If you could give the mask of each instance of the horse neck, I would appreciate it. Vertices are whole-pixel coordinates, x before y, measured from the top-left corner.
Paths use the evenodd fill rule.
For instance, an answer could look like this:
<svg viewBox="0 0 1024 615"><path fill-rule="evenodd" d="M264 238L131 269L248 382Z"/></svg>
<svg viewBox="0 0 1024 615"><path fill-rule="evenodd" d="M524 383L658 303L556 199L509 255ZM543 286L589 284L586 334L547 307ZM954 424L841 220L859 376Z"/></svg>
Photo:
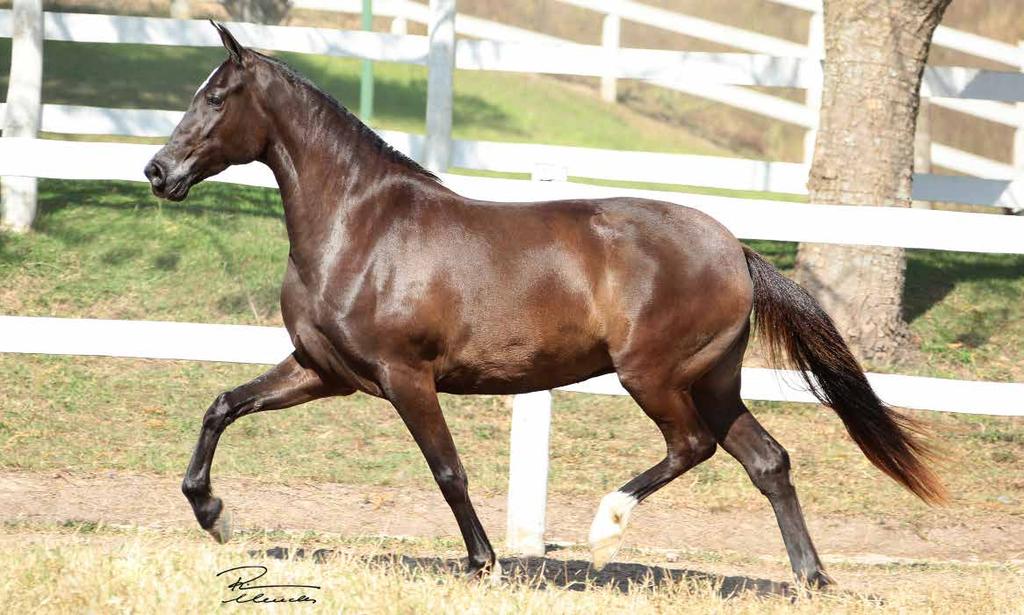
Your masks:
<svg viewBox="0 0 1024 615"><path fill-rule="evenodd" d="M357 120L332 108L314 92L290 91L290 100L283 99L280 89L275 95L275 102L269 110L273 127L264 161L273 171L280 188L292 255L306 261L317 258L317 254L305 254L307 248L314 251L329 238L335 244L346 231L345 225L357 218L354 213L387 206L390 201L388 187L395 185L396 174L405 174L406 170L380 154L378 147L366 140ZM299 89L291 84L277 84L278 88Z"/></svg>

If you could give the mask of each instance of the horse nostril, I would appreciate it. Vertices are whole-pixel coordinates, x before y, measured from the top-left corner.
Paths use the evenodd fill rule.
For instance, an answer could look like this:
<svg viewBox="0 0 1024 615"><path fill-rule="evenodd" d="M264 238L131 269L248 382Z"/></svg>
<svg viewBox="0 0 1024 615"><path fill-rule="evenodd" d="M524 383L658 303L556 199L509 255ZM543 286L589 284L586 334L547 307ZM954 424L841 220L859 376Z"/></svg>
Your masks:
<svg viewBox="0 0 1024 615"><path fill-rule="evenodd" d="M161 165L154 160L151 160L146 166L144 170L145 175L149 180L152 186L156 188L162 187L164 183L166 175Z"/></svg>

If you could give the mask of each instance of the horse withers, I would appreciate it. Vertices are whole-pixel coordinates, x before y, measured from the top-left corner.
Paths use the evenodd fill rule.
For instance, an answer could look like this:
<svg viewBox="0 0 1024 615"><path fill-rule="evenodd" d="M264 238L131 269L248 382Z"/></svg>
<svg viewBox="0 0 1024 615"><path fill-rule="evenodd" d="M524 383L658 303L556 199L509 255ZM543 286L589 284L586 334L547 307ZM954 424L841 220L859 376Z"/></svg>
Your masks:
<svg viewBox="0 0 1024 615"><path fill-rule="evenodd" d="M395 150L327 94L277 60L241 46L223 25L215 24L229 56L200 87L169 141L144 168L155 195L180 202L192 186L230 166L258 160L271 168L280 187L290 248L281 294L282 315L295 349L284 361L253 381L219 395L207 411L182 487L201 526L224 542L232 527L224 503L211 492L210 468L218 439L229 424L245 415L359 391L390 400L415 439L456 519L468 550L468 574L479 575L495 567L495 554L470 501L466 475L438 403L437 394L510 394L549 389L612 372L663 434L667 449L664 459L601 500L589 537L595 565L604 565L618 550L632 508L675 478L713 455L719 445L738 460L774 509L796 577L811 586L831 583L811 542L792 482L788 455L749 412L740 397L741 362L751 331L751 312L772 354L787 353L821 401L837 411L855 442L876 466L926 501L942 500L944 488L924 464L928 452L910 423L879 400L830 319L816 301L706 214L673 204L632 198L501 204L465 198L446 188L438 178Z"/></svg>

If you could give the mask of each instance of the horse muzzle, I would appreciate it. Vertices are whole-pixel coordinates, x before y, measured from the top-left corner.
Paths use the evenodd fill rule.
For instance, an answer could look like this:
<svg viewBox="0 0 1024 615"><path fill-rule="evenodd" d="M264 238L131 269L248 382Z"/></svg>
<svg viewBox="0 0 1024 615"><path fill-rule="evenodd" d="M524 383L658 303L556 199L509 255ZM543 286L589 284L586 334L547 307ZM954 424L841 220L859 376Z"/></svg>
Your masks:
<svg viewBox="0 0 1024 615"><path fill-rule="evenodd" d="M177 202L186 199L192 183L191 173L176 173L168 169L168 164L154 156L145 167L144 173L150 183L153 194L158 197Z"/></svg>

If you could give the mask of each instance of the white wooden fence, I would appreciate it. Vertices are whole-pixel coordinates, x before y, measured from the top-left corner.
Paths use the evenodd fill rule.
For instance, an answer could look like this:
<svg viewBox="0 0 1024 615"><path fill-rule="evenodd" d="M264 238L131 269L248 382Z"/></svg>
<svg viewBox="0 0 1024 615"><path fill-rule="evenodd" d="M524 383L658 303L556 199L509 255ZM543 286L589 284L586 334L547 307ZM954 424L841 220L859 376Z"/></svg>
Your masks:
<svg viewBox="0 0 1024 615"><path fill-rule="evenodd" d="M566 176L796 194L806 194L807 165L802 163L784 163L710 156L623 151L552 145L454 140L450 142L448 159L451 167L513 173L532 173L538 164L560 167ZM101 108L63 105L43 105L41 127L44 132L68 134L141 136L150 137L168 136L183 114L179 111ZM913 192L914 199L1024 209L1024 180L992 179L915 173ZM423 136L395 131L379 131L393 147L419 160L423 160L427 142ZM0 122L5 115L5 105L0 102Z"/></svg>
<svg viewBox="0 0 1024 615"><path fill-rule="evenodd" d="M761 201L561 183L442 175L448 185L467 196L498 201L634 195L684 204L709 212L742 238L873 245L1018 254L1024 253L1024 218L893 208L864 208ZM219 325L46 319L0 316L0 351L256 362L275 362L290 350L281 330ZM620 49L610 74L607 52L598 46L513 44L490 41L458 41L453 60L458 68L587 74L666 80L688 78L709 86L740 83L805 84L820 77L820 67L810 61L729 54L692 54ZM699 175L714 175L718 184L736 188L801 192L802 165L545 146L455 141L450 156L457 165L502 170L527 170L537 163L553 162L575 175L678 183L681 177L700 185ZM0 176L144 181L141 171L156 146L29 139L5 136L0 142ZM509 540L514 550L538 552L543 546L543 511L546 494L547 422L551 396L541 392L517 399L513 419L513 459L510 473ZM242 42L262 48L426 64L430 47L427 37L232 24ZM883 398L896 405L931 410L1024 416L1024 384L972 382L871 374L870 379ZM219 46L216 35L206 22L87 15L46 14L45 37L52 40ZM171 111L110 110L55 105L42 107L42 130L81 125L100 133L166 135L179 116ZM1018 74L935 67L926 78L929 87L946 96L1024 101L1024 77ZM919 183L948 200L947 189L973 202L1021 204L1020 182L922 176ZM752 399L814 401L788 372L745 369L743 395ZM262 186L275 186L266 167L248 165L229 169L212 180ZM624 394L613 375L570 386L565 390L611 394ZM413 152L419 146L420 137L390 133L387 138ZM10 12L0 10L0 35L10 34Z"/></svg>
<svg viewBox="0 0 1024 615"><path fill-rule="evenodd" d="M0 330L3 334L3 352L20 353L209 361L252 364L276 364L293 350L289 336L283 328L253 326L151 321L130 321L6 316L0 315ZM1007 402L1024 397L1024 384L956 381L946 379L883 374L868 374L872 385L884 399L898 406L948 412L1010 416L1020 416L1023 402ZM742 396L749 399L818 403L805 387L798 372L744 367ZM609 375L565 387L559 390L594 394L627 395L615 376Z"/></svg>
<svg viewBox="0 0 1024 615"><path fill-rule="evenodd" d="M1024 253L1024 218L932 210L821 205L600 186L563 182L514 180L442 174L445 183L454 190L472 198L505 202L624 196L655 199L700 209L719 220L739 237L749 239L885 246L990 253ZM146 181L140 170L160 147L155 145L6 138L0 140L0 175L6 175L91 180L111 180ZM276 188L276 182L268 168L258 163L232 167L208 180Z"/></svg>
<svg viewBox="0 0 1024 615"><path fill-rule="evenodd" d="M620 21L625 20L754 53L786 58L803 58L817 64L823 56L823 29L820 0L768 0L775 3L810 12L807 43L802 44L670 11L629 0L557 0L564 3L604 14L601 48L613 59L620 48ZM1024 168L1024 120L1014 105L994 100L964 100L958 97L947 97L941 90L932 92L927 86L922 91L935 105L1015 128L1016 137L1012 164L1003 163L940 144L933 144L931 155L934 164L958 172L990 178L1011 179ZM742 85L770 85L774 84L714 83L650 79L656 85L732 106L808 129L804 160L810 162L821 89L814 83L788 87L807 87L808 94L804 104L746 89ZM1024 71L1024 42L1017 46L940 25L933 36L933 44L1003 64L1015 70ZM455 30L461 35L483 39L535 43L570 43L566 40L461 14ZM378 15L427 24L429 12L426 6L411 0L377 0L374 9ZM299 8L355 13L361 10L360 0L295 0L294 5ZM611 67L602 76L602 93L606 100L615 100L615 79L623 77Z"/></svg>
<svg viewBox="0 0 1024 615"><path fill-rule="evenodd" d="M388 133L395 145L425 161L435 149L454 166L499 171L529 171L535 162L552 162L568 166L567 173L575 176L785 192L805 194L806 167L795 163L776 163L708 157L617 152L535 145L457 142L435 137L433 149L421 150L417 138ZM455 48L456 67L468 69L601 75L611 70L615 76L701 84L711 88L724 84L755 84L801 87L821 81L819 63L798 59L761 56L620 49L616 62L608 62L602 47L575 44L517 43L460 40ZM430 54L427 37L315 29L232 24L240 39L260 41L261 48L422 64ZM83 42L173 44L220 46L219 39L206 22L97 15L46 13L46 39ZM1023 203L1021 185L1012 166L958 152L934 143L932 155L935 164L947 164L991 177L987 180L945 176L918 175L914 198L921 200L937 200L1017 208ZM116 110L47 105L43 108L42 130L52 132L154 136L169 134L181 113L172 111ZM1024 75L954 68L930 68L925 75L925 88L951 96L1024 100ZM450 87L433 87L429 105L450 114ZM0 10L0 36L9 34L10 13Z"/></svg>

